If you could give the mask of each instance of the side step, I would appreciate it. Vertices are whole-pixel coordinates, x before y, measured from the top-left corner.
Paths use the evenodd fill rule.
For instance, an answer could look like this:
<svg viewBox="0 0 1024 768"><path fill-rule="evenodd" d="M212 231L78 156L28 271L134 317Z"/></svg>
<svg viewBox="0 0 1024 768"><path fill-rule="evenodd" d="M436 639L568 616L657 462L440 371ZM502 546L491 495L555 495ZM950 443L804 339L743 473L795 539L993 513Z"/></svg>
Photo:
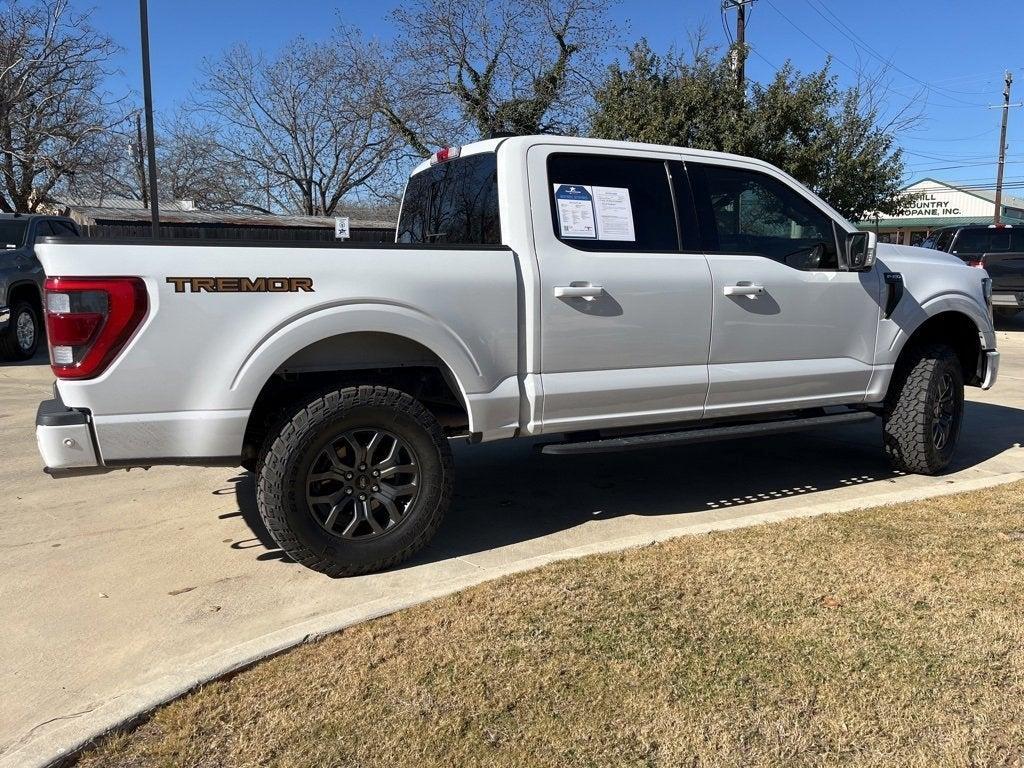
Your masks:
<svg viewBox="0 0 1024 768"><path fill-rule="evenodd" d="M845 424L866 422L876 418L876 414L864 410L819 416L785 419L774 421L691 429L674 432L667 432L583 441L545 444L539 447L541 452L547 454L589 454L658 448L693 443L699 443L767 435Z"/></svg>

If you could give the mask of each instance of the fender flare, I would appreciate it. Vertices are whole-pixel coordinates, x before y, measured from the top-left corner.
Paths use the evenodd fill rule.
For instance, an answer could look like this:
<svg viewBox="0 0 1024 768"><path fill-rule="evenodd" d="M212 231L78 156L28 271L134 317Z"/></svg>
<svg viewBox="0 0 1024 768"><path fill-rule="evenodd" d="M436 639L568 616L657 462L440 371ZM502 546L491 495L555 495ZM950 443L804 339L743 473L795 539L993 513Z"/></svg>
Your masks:
<svg viewBox="0 0 1024 768"><path fill-rule="evenodd" d="M946 293L933 297L922 304L910 319L914 320L913 325L901 324L900 329L890 344L890 350L896 353L892 358L893 364L902 353L908 341L921 327L926 322L934 317L947 312L955 312L966 316L973 322L978 332L981 349L995 348L995 335L989 318L981 309L975 299L967 294L957 293Z"/></svg>
<svg viewBox="0 0 1024 768"><path fill-rule="evenodd" d="M448 369L468 410L471 393L488 391L487 372L462 340L446 325L413 307L397 303L359 301L316 308L306 313L289 318L268 333L249 351L232 380L230 388L236 400L251 408L264 385L285 362L298 352L323 339L358 332L378 332L409 339L431 351Z"/></svg>

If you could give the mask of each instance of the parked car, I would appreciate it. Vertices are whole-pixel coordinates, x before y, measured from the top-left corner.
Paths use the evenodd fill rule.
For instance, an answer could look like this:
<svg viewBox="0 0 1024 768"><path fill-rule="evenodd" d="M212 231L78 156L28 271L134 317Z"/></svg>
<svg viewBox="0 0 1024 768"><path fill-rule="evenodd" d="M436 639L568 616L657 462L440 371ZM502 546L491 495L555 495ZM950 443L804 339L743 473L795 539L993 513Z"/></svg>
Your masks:
<svg viewBox="0 0 1024 768"><path fill-rule="evenodd" d="M1002 225L965 225L943 228L933 233L924 246L953 254L971 266L985 269L992 279L993 309L997 316L1012 317L1024 309L1024 226Z"/></svg>
<svg viewBox="0 0 1024 768"><path fill-rule="evenodd" d="M449 439L462 436L471 443L543 436L543 453L566 454L649 448L881 419L884 450L899 470L933 474L949 465L961 429L964 384L988 389L996 379L999 359L990 314L988 276L945 253L901 246L881 246L794 179L765 162L726 154L621 142L544 136L495 139L440 151L416 168L407 184L394 246L47 241L37 247L48 274L45 303L57 397L40 405L36 438L49 474L64 476L159 464L243 465L255 472L259 512L275 540L294 560L333 576L368 572L399 563L431 538L451 500L454 478Z"/></svg>
<svg viewBox="0 0 1024 768"><path fill-rule="evenodd" d="M0 358L11 360L24 360L33 357L44 336L43 314L41 300L44 276L43 268L35 256L34 245L38 238L48 236L77 237L79 233L73 221L63 217L11 214L0 214Z"/></svg>

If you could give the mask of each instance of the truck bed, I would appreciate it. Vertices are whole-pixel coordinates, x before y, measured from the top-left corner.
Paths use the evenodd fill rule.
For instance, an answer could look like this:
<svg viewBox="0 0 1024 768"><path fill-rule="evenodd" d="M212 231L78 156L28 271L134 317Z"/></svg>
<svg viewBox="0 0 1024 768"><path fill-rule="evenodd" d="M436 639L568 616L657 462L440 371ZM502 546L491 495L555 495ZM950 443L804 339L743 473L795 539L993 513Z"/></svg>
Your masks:
<svg viewBox="0 0 1024 768"><path fill-rule="evenodd" d="M111 242L47 238L36 247L48 277L141 277L148 293L147 316L115 361L97 379L58 382L59 394L68 407L88 410L93 420L99 451L104 461L151 456L184 458L238 456L250 411L265 384L292 361L312 365L311 348L329 355L331 340L353 327L386 339L392 334L422 345L422 353L447 361L462 398L492 402L473 431L503 436L516 428L518 417L517 350L519 328L516 257L509 248L377 244L207 243L144 240Z"/></svg>

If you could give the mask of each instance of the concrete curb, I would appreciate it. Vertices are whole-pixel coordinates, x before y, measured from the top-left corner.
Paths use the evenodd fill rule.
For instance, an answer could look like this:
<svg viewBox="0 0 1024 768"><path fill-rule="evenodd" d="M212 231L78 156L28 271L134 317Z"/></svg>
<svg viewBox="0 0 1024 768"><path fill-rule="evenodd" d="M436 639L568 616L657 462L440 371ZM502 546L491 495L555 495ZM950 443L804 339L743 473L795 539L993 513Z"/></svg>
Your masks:
<svg viewBox="0 0 1024 768"><path fill-rule="evenodd" d="M203 662L182 667L176 674L157 677L94 708L77 716L69 723L36 736L33 732L51 723L44 723L23 736L0 757L0 768L34 768L59 764L69 759L95 739L148 713L195 688L294 647L357 624L383 616L504 576L531 570L554 562L596 554L620 551L683 536L743 528L768 523L922 500L957 493L984 489L1024 479L1024 472L1011 472L964 480L950 481L944 485L866 495L855 500L822 503L791 510L771 511L725 520L687 525L655 532L611 539L518 561L510 565L480 570L472 574L427 585L421 590L393 595L353 608L328 614L268 633L211 656Z"/></svg>

